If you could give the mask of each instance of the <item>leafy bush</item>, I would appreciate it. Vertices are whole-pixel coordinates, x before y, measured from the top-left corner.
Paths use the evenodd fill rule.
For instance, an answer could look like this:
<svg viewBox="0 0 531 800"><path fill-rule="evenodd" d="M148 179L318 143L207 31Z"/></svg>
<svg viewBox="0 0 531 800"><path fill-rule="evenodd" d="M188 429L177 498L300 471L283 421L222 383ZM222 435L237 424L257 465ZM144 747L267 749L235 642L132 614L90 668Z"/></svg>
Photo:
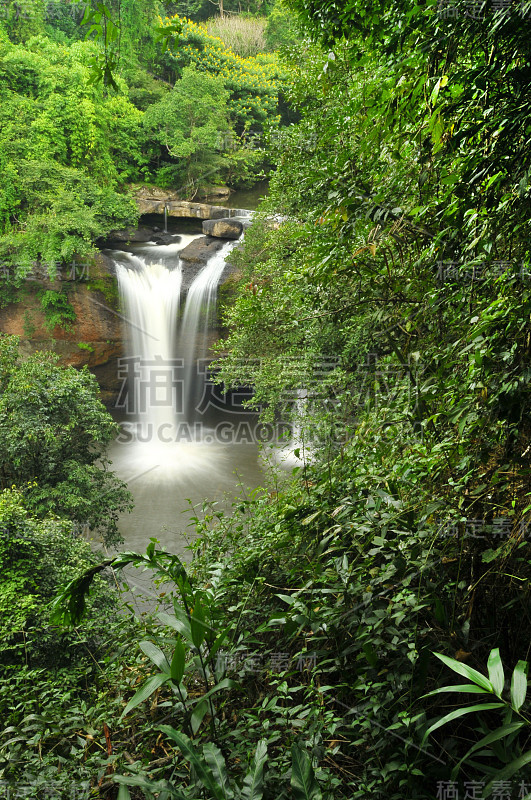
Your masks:
<svg viewBox="0 0 531 800"><path fill-rule="evenodd" d="M268 15L266 28L264 32L268 50L280 50L281 48L294 47L299 43L301 38L300 29L300 22L283 0L275 0L273 7Z"/></svg>
<svg viewBox="0 0 531 800"><path fill-rule="evenodd" d="M469 680L468 684L442 687L426 695L431 696L449 692L487 695L491 695L491 702L484 702L490 698L481 697L479 704L456 709L429 726L424 735L423 742L432 733L446 723L451 722L468 714L495 710L503 713L504 721L503 725L488 733L471 747L454 768L451 776L454 781L463 766L467 764L478 766L471 758L487 757L489 761L487 765L483 765L483 777L491 776L491 763L497 759L501 762L500 768L496 770L495 777L488 781L483 792L485 797L489 797L503 781L523 772L525 766L531 762L531 750L522 753L518 738L531 724L531 720L525 715L527 711L525 707L528 685L529 665L527 661L519 660L512 674L510 685L510 699L504 699L505 677L499 649L495 648L488 656L488 678L465 664L436 652L437 657L459 675L465 676ZM522 782L522 795L524 790L524 780Z"/></svg>
<svg viewBox="0 0 531 800"><path fill-rule="evenodd" d="M72 323L76 321L76 315L73 306L69 303L67 295L63 292L59 292L48 290L44 290L41 295L41 305L44 311L46 326L52 334L56 326L62 327L66 330L71 329Z"/></svg>
<svg viewBox="0 0 531 800"><path fill-rule="evenodd" d="M105 97L89 83L89 61L96 51L94 44L77 42L68 47L56 44L44 37L37 37L23 46L0 41L0 170L2 188L0 192L0 258L24 273L34 261L40 259L51 264L93 252L93 241L111 230L133 222L138 218L135 206L129 199L114 192L115 183L132 177L144 162L141 150L141 113L124 97Z"/></svg>
<svg viewBox="0 0 531 800"><path fill-rule="evenodd" d="M168 176L163 179L166 185L171 185L170 180L184 184L186 197L193 197L199 187L223 166L223 146L224 138L230 129L227 102L229 94L224 88L222 80L218 77L199 72L195 67L185 67L181 79L175 83L173 90L158 103L150 107L144 116L144 124L149 133L149 137L156 140L167 154L176 160L175 168L169 165L159 168L159 176L164 168Z"/></svg>
<svg viewBox="0 0 531 800"><path fill-rule="evenodd" d="M278 93L286 75L274 54L260 54L255 57L243 58L225 46L222 40L209 34L204 26L185 19L168 17L163 20L161 30L172 31L172 25L179 24L179 32L171 35L172 50L164 53L161 62L170 78L177 80L186 66L195 65L199 71L221 77L224 87L230 92L229 107L231 120L238 134L255 126L261 131L266 120L272 121L277 111Z"/></svg>
<svg viewBox="0 0 531 800"><path fill-rule="evenodd" d="M95 379L85 366L82 370L58 367L58 357L51 353L37 353L24 361L18 359L17 340L13 337L1 336L0 341L1 364L0 379L0 488L29 484L25 491L25 506L38 516L45 517L51 513L78 523L102 535L107 544L120 540L116 523L119 514L130 507L130 496L124 484L108 470L109 462L105 458L105 449L118 430L99 399L99 390Z"/></svg>
<svg viewBox="0 0 531 800"><path fill-rule="evenodd" d="M0 611L1 661L4 668L25 665L31 669L64 667L75 659L78 648L70 636L51 626L49 604L59 587L78 571L95 563L97 558L93 553L89 544L77 535L71 522L55 518L37 519L26 507L26 497L35 487L30 484L20 489L4 489L0 494L0 561L3 579L0 594ZM112 590L105 581L99 580L95 599L89 604L95 615L105 615L114 605Z"/></svg>

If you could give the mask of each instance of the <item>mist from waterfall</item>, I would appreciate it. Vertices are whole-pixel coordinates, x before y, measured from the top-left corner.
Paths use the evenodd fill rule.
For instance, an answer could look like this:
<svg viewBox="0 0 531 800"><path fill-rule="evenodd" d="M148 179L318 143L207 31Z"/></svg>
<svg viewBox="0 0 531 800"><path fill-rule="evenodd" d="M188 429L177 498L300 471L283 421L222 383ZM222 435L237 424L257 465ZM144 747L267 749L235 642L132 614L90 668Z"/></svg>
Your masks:
<svg viewBox="0 0 531 800"><path fill-rule="evenodd" d="M219 393L215 395L205 373L211 340L218 285L225 268L225 261L235 242L226 243L196 275L183 301L188 266L180 262L179 251L201 235L182 235L166 246L152 243L133 245L130 252L116 250L111 253L116 266L127 343L125 357L118 360L123 387L114 412L121 430L109 450L109 457L119 477L127 483L134 495L135 511L119 525L129 547L143 549L148 536L157 536L165 548L186 558L186 532L191 508L199 515L206 497L229 507L233 498L240 495L243 487L257 488L263 480L255 432L257 415L241 407L241 399L225 401Z"/></svg>

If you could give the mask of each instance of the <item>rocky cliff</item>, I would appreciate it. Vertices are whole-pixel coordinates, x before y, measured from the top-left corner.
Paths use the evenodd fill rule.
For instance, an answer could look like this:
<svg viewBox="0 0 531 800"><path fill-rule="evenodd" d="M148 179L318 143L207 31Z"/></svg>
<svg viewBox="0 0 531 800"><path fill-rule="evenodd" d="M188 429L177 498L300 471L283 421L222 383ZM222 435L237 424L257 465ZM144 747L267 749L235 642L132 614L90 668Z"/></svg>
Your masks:
<svg viewBox="0 0 531 800"><path fill-rule="evenodd" d="M102 252L83 265L81 269L66 271L53 282L43 276L27 281L15 294L14 301L0 309L0 331L20 337L21 352L28 355L39 350L52 350L59 355L62 363L80 367L86 363L100 384L102 399L109 408L114 405L122 384L118 360L125 355L125 342L126 334L124 318L120 306L113 260ZM223 244L223 240L204 236L191 243L182 253L183 271L183 290L187 289L193 278L209 259ZM65 327L58 325L51 328L42 305L42 298L45 291L63 292L75 313L75 320ZM145 241L151 238L153 232L143 230L139 232L131 231L124 241ZM235 286L233 273L229 269L224 279L228 289L220 288L225 301ZM215 329L212 333L212 343L218 338L220 331ZM119 245L126 248L127 244Z"/></svg>

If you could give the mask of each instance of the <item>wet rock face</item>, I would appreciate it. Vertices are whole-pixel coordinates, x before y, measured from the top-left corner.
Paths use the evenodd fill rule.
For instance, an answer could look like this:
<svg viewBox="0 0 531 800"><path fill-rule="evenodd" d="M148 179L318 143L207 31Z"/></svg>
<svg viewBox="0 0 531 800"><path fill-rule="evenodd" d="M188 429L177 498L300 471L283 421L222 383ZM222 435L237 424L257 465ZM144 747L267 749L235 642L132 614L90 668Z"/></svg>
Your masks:
<svg viewBox="0 0 531 800"><path fill-rule="evenodd" d="M123 343L124 335L122 319L118 307L118 294L111 261L102 254L98 255L86 265L86 273L83 278L76 281L64 277L53 282L47 279L27 281L20 293L18 300L0 309L0 331L19 337L21 354L28 356L40 350L50 350L58 354L61 363L79 368L86 364L95 373L105 366L106 373L99 382L104 402L111 404L120 386L117 369L117 359L123 355ZM76 315L76 319L68 329L58 326L51 330L47 324L41 301L42 290L64 291Z"/></svg>
<svg viewBox="0 0 531 800"><path fill-rule="evenodd" d="M117 231L113 231L106 240L106 243L108 247L118 246L125 243L144 243L152 240L153 236L153 229L142 226L138 228L130 227L129 228Z"/></svg>
<svg viewBox="0 0 531 800"><path fill-rule="evenodd" d="M241 222L237 220L228 218L216 220L211 219L204 221L202 227L204 233L210 236L217 237L222 239L235 240L239 239L243 231L243 226Z"/></svg>
<svg viewBox="0 0 531 800"><path fill-rule="evenodd" d="M163 232L159 233L155 232L152 237L152 241L156 242L156 244L163 245L169 245L174 244L179 242L181 238L169 233L165 233Z"/></svg>
<svg viewBox="0 0 531 800"><path fill-rule="evenodd" d="M193 241L179 252L182 268L182 292L186 292L197 275L200 271L207 263L211 257L223 247L224 241L220 239L207 236L201 236Z"/></svg>
<svg viewBox="0 0 531 800"><path fill-rule="evenodd" d="M228 210L221 206L179 200L169 193L162 197L156 196L136 195L135 200L140 216L156 214L163 216L165 211L169 217L192 218L204 220L225 217Z"/></svg>
<svg viewBox="0 0 531 800"><path fill-rule="evenodd" d="M195 265L204 266L207 262L216 252L220 250L224 243L217 238L208 236L204 236L196 239L180 251L179 256L184 265Z"/></svg>

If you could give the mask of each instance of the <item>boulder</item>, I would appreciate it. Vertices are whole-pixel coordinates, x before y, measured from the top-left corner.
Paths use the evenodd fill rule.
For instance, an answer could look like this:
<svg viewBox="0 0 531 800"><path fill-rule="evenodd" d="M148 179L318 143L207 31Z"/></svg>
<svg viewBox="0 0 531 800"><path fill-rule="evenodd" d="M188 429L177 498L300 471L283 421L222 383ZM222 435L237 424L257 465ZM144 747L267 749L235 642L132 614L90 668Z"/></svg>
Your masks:
<svg viewBox="0 0 531 800"><path fill-rule="evenodd" d="M229 198L231 191L228 186L208 186L203 189L199 195L200 199L207 201L211 199L222 199L224 200Z"/></svg>
<svg viewBox="0 0 531 800"><path fill-rule="evenodd" d="M152 190L149 194L145 191L135 195L135 200L140 216L151 215L163 216L166 212L169 217L197 219L203 220L227 216L227 209L219 206L196 202L181 200L171 193L164 194L159 191Z"/></svg>
<svg viewBox="0 0 531 800"><path fill-rule="evenodd" d="M153 229L144 226L137 228L132 227L125 229L111 232L104 240L104 244L111 247L114 245L134 242L135 243L144 243L153 240Z"/></svg>
<svg viewBox="0 0 531 800"><path fill-rule="evenodd" d="M185 267L188 265L204 266L213 255L223 246L223 242L216 238L205 236L196 239L180 251L179 256Z"/></svg>
<svg viewBox="0 0 531 800"><path fill-rule="evenodd" d="M181 237L177 237L171 234L167 233L155 233L152 238L152 240L161 245L169 245L177 243Z"/></svg>
<svg viewBox="0 0 531 800"><path fill-rule="evenodd" d="M243 231L243 226L240 221L228 218L221 219L217 219L205 220L202 225L203 233L217 238L233 240L239 239Z"/></svg>
<svg viewBox="0 0 531 800"><path fill-rule="evenodd" d="M199 203L187 201L174 200L166 203L168 216L172 217L191 218L206 220L226 216L226 210L221 206L210 205L205 203ZM164 203L162 209L160 213L164 214Z"/></svg>

